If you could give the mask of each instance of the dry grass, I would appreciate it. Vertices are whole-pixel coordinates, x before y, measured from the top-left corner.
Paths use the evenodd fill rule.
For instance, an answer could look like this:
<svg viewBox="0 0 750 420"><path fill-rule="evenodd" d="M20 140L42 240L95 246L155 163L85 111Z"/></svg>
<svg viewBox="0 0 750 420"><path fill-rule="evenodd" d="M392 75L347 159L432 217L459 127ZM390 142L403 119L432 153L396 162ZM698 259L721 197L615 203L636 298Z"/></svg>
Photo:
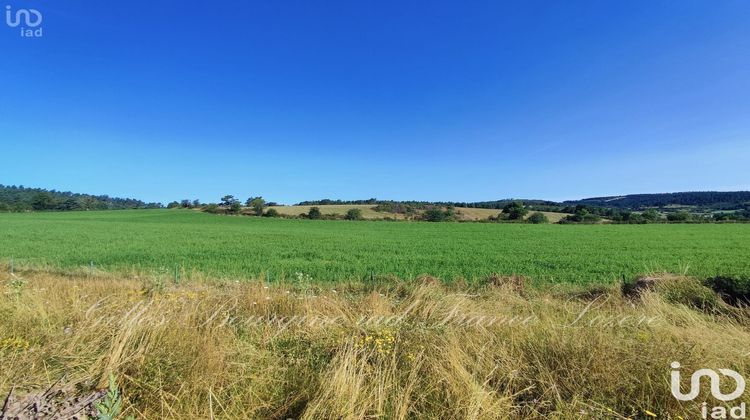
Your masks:
<svg viewBox="0 0 750 420"><path fill-rule="evenodd" d="M397 281L377 287L350 283L323 287L308 283L267 285L262 282L193 282L174 286L157 280L115 279L105 274L89 276L30 272L1 275L0 318L0 393L16 386L22 393L44 388L65 376L84 393L104 386L110 372L117 376L124 396L124 414L147 418L348 418L426 418L445 419L643 417L646 409L660 416L696 418L699 401L679 404L669 393L669 363L678 359L686 369L729 367L747 375L750 349L750 317L746 311L720 304L709 311L664 300L663 290L645 291L635 300L623 297L617 287L592 291L529 290L519 286L519 281L493 281L483 286L446 285L432 279L410 284ZM692 279L670 277L669 285L694 284Z"/></svg>
<svg viewBox="0 0 750 420"><path fill-rule="evenodd" d="M361 210L364 219L381 219L387 217L400 220L406 217L401 214L374 211L374 205L321 205L317 206L323 214L333 214L343 216L349 209L356 208ZM459 214L459 219L466 221L477 221L486 220L491 216L496 216L501 213L501 209L488 209L476 208L456 207L455 209ZM312 206L275 206L270 208L276 209L281 214L291 216L298 216L302 214L306 214ZM569 214L564 213L549 212L541 212L546 215L551 223L555 223Z"/></svg>
<svg viewBox="0 0 750 420"><path fill-rule="evenodd" d="M308 213L311 207L318 207L323 214L333 214L343 216L351 209L360 209L362 212L362 217L365 219L381 219L387 217L395 219L404 219L404 216L399 214L375 211L373 205L321 205L317 206L278 206L268 207L277 210L280 214L290 216L297 216Z"/></svg>
<svg viewBox="0 0 750 420"><path fill-rule="evenodd" d="M486 220L491 216L497 216L503 211L500 209L490 209L474 208L456 207L456 209L461 215L463 220ZM550 222L551 223L556 223L568 215L567 213L551 212L540 212L546 215ZM525 218L527 218L536 211L530 211Z"/></svg>

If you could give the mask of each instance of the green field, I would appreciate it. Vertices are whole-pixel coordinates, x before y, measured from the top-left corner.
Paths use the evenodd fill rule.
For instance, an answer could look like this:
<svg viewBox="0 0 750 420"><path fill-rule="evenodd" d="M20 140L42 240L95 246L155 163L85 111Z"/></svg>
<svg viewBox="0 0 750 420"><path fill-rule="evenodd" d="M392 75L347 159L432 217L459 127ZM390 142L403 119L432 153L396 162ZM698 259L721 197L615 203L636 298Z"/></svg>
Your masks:
<svg viewBox="0 0 750 420"><path fill-rule="evenodd" d="M86 267L92 260L96 268L116 271L129 269L170 272L176 267L187 272L198 271L208 276L248 278L264 273L270 280L294 278L298 271L318 280L350 280L391 275L408 279L427 273L450 281L458 277L477 280L491 273L524 275L538 282L606 283L625 276L629 278L642 273L661 271L684 273L698 277L721 275L750 276L750 225L736 224L670 225L535 225L463 223L312 221L214 215L185 210L130 210L124 211L0 214L0 260L64 268Z"/></svg>

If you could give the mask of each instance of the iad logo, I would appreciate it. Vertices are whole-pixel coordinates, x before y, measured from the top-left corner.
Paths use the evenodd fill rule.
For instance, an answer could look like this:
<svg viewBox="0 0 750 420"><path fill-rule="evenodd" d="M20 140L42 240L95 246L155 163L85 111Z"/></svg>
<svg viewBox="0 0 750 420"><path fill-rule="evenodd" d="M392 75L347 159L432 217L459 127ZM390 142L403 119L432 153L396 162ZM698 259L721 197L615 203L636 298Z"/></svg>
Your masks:
<svg viewBox="0 0 750 420"><path fill-rule="evenodd" d="M9 27L14 28L21 26L20 31L20 36L28 38L38 38L43 36L43 30L40 26L43 19L42 15L37 9L17 9L14 14L10 5L6 5L6 11L5 15L6 19L6 23Z"/></svg>
<svg viewBox="0 0 750 420"><path fill-rule="evenodd" d="M686 394L681 393L681 374L679 370L681 367L680 363L675 361L671 363L672 370L671 375L671 393L677 400L684 401L692 401L700 394L700 382L702 377L706 377L710 379L710 385L711 393L717 400L726 402L735 400L743 395L746 383L744 379L738 372L728 369L719 369L720 373L733 379L736 385L733 392L725 394L720 390L721 378L714 370L708 369L699 369L692 374L690 381L690 391ZM746 403L728 409L722 406L718 406L714 407L709 411L707 403L703 401L701 412L703 418L721 419L733 418L734 419L746 419Z"/></svg>

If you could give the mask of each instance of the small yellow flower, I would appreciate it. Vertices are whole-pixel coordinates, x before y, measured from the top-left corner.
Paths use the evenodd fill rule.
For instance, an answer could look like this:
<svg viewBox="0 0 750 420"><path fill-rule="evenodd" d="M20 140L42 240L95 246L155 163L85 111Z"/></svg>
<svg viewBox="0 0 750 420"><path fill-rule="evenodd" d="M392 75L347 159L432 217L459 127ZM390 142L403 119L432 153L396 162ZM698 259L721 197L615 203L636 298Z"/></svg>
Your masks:
<svg viewBox="0 0 750 420"><path fill-rule="evenodd" d="M7 338L0 341L0 350L6 350L25 351L29 349L30 343L26 340L21 338L15 337L10 337L12 338Z"/></svg>

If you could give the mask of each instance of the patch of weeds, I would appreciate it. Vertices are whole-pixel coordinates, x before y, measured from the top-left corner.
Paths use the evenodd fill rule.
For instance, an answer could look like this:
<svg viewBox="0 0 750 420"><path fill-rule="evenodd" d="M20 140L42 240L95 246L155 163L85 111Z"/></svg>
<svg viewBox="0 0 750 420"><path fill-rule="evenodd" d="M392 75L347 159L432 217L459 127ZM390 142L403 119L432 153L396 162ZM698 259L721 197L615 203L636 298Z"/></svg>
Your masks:
<svg viewBox="0 0 750 420"><path fill-rule="evenodd" d="M320 369L329 363L332 359L335 352L332 344L322 340L312 340L301 337L282 338L273 344L276 352L284 357L287 362L294 365L299 366L305 365L313 371Z"/></svg>
<svg viewBox="0 0 750 420"><path fill-rule="evenodd" d="M522 296L529 282L524 276L513 274L509 276L496 274L492 274L485 279L484 283L489 286L494 287L503 287L511 290Z"/></svg>
<svg viewBox="0 0 750 420"><path fill-rule="evenodd" d="M355 344L356 347L365 351L367 355L375 359L386 358L390 357L396 351L396 338L397 332L390 328L382 328L366 332L366 333L359 337Z"/></svg>
<svg viewBox="0 0 750 420"><path fill-rule="evenodd" d="M699 280L688 278L678 278L659 283L657 285L656 290L666 301L677 304L681 304L703 310L714 310L718 308L719 304L719 299L716 293L702 284Z"/></svg>
<svg viewBox="0 0 750 420"><path fill-rule="evenodd" d="M15 299L19 300L27 284L27 281L19 277L14 277L8 284L8 290L6 293Z"/></svg>
<svg viewBox="0 0 750 420"><path fill-rule="evenodd" d="M29 341L18 337L10 337L4 339L0 341L0 351L22 352L28 350L30 346Z"/></svg>
<svg viewBox="0 0 750 420"><path fill-rule="evenodd" d="M143 284L141 290L142 294L150 297L164 293L167 283L164 277L158 274L157 276L146 279Z"/></svg>
<svg viewBox="0 0 750 420"><path fill-rule="evenodd" d="M296 280L295 286L301 293L306 294L315 294L317 289L314 285L314 281L313 277L308 274L301 272L295 272L295 276Z"/></svg>
<svg viewBox="0 0 750 420"><path fill-rule="evenodd" d="M629 282L623 282L622 287L622 292L624 296L631 298L638 298L645 291L650 291L658 293L664 300L670 303L684 305L704 311L713 311L719 309L721 303L717 294L708 287L704 286L699 280L693 278L673 276L655 277L650 277L641 277Z"/></svg>
<svg viewBox="0 0 750 420"><path fill-rule="evenodd" d="M185 379L184 374L187 368L176 360L168 355L157 355L151 354L146 356L144 362L127 367L125 372L127 376L139 378L140 386L133 387L128 394L128 401L135 406L144 405L159 404L160 397L158 393L153 392L154 389L158 389L168 393L176 393L184 383Z"/></svg>
<svg viewBox="0 0 750 420"><path fill-rule="evenodd" d="M571 291L570 294L573 298L585 301L594 301L609 296L612 292L612 287L604 285L591 285L577 290Z"/></svg>
<svg viewBox="0 0 750 420"><path fill-rule="evenodd" d="M95 406L98 420L114 420L119 419L122 409L122 397L114 375L110 374L108 380L108 387L107 392L102 401L96 403ZM127 418L128 420L133 419L133 416Z"/></svg>

